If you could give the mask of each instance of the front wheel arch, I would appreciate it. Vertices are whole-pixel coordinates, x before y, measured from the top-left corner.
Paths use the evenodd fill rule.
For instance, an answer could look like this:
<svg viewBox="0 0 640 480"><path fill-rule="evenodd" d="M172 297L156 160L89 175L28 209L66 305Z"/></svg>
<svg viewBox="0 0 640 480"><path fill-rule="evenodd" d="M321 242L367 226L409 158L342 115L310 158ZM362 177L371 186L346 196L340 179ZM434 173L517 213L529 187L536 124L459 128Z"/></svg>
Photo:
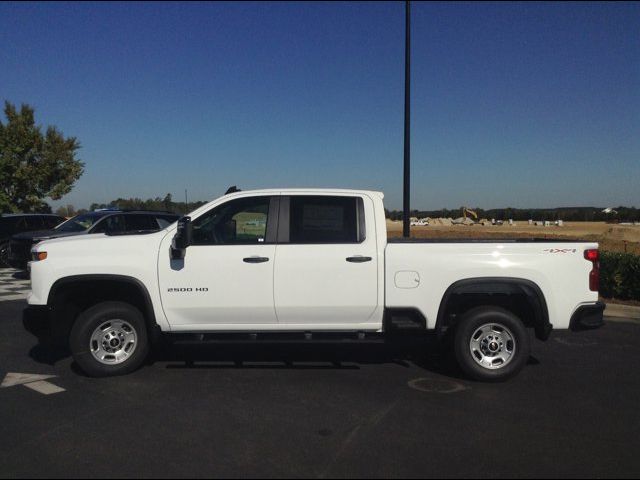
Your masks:
<svg viewBox="0 0 640 480"><path fill-rule="evenodd" d="M131 304L141 312L144 318L151 341L155 343L161 338L161 327L157 324L153 305L149 293L144 283L135 277L111 274L87 274L64 277L57 280L50 289L47 302L56 328L58 337L68 337L76 320L82 312L101 302L110 301L120 301Z"/></svg>

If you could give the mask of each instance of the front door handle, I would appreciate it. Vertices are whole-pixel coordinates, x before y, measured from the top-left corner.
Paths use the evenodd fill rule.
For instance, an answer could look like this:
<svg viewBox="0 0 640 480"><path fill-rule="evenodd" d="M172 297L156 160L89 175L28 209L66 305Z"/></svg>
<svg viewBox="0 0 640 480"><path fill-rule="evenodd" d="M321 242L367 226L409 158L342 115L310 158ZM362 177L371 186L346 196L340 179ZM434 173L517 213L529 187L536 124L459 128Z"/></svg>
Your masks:
<svg viewBox="0 0 640 480"><path fill-rule="evenodd" d="M269 261L269 258L267 257L252 256L250 257L243 258L244 263L263 263Z"/></svg>
<svg viewBox="0 0 640 480"><path fill-rule="evenodd" d="M347 257L346 260L347 262L356 263L361 263L368 262L372 260L372 257L362 256L359 255L355 256Z"/></svg>

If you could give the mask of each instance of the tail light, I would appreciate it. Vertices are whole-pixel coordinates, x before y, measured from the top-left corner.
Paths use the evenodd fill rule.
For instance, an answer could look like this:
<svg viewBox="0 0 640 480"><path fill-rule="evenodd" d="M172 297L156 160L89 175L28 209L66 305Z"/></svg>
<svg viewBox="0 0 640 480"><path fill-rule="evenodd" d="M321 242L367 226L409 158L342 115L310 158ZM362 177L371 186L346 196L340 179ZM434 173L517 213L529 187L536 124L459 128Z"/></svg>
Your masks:
<svg viewBox="0 0 640 480"><path fill-rule="evenodd" d="M599 271L600 267L599 262L599 251L596 249L589 249L584 251L584 258L587 260L592 262L592 269L589 274L589 287L591 291L599 291Z"/></svg>

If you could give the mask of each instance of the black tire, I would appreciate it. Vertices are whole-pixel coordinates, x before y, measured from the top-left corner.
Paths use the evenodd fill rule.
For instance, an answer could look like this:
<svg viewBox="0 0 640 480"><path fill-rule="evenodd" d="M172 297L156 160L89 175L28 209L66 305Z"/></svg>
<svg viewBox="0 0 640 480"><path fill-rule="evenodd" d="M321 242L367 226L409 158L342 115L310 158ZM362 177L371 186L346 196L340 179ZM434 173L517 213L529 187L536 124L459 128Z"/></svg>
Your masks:
<svg viewBox="0 0 640 480"><path fill-rule="evenodd" d="M471 309L463 315L456 327L454 342L455 357L462 370L470 377L476 380L494 382L502 381L517 375L527 362L530 354L530 337L526 328L520 319L508 310L493 306L484 306ZM500 339L490 347L501 349L496 354L501 353L505 347L500 341L510 337L511 341L507 343L511 346L512 352L507 361L492 357L494 352L488 351L489 355L484 356L481 349L476 347L473 354L471 343L473 335L478 333L479 329L488 324L496 324ZM489 362L495 361L493 368L479 364L482 359ZM494 333L488 332L489 337L480 333L476 341L484 338L495 338ZM504 349L505 355L509 353ZM479 347L481 342L476 344ZM492 343L490 339L487 343ZM502 332L498 331L502 328Z"/></svg>
<svg viewBox="0 0 640 480"><path fill-rule="evenodd" d="M104 377L128 374L140 367L145 360L149 352L149 346L148 335L145 320L141 312L132 305L124 302L108 301L94 305L80 314L71 329L69 344L73 357L84 373L93 377ZM135 346L128 357L120 363L106 364L98 360L92 351L96 345L92 340L92 336L100 326L108 325L110 321L124 321L135 333Z"/></svg>

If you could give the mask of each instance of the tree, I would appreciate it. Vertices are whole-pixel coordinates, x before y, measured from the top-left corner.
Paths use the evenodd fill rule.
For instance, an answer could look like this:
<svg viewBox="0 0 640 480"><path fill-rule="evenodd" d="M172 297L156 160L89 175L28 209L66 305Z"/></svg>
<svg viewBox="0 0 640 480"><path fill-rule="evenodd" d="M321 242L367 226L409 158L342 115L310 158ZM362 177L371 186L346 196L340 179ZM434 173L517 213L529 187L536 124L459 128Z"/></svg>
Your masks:
<svg viewBox="0 0 640 480"><path fill-rule="evenodd" d="M54 212L58 215L65 217L72 217L76 215L77 213L74 206L69 204L65 207L66 206L61 206Z"/></svg>
<svg viewBox="0 0 640 480"><path fill-rule="evenodd" d="M172 197L171 193L167 193L163 200L163 206L164 210L170 210L172 207Z"/></svg>
<svg viewBox="0 0 640 480"><path fill-rule="evenodd" d="M4 110L7 120L5 125L0 120L0 208L2 212L35 212L50 209L43 199L48 197L56 201L69 192L83 172L84 163L75 157L80 144L75 137L66 137L54 126L48 126L44 135L41 127L35 124L34 108L22 103L19 113L14 105L6 101Z"/></svg>

